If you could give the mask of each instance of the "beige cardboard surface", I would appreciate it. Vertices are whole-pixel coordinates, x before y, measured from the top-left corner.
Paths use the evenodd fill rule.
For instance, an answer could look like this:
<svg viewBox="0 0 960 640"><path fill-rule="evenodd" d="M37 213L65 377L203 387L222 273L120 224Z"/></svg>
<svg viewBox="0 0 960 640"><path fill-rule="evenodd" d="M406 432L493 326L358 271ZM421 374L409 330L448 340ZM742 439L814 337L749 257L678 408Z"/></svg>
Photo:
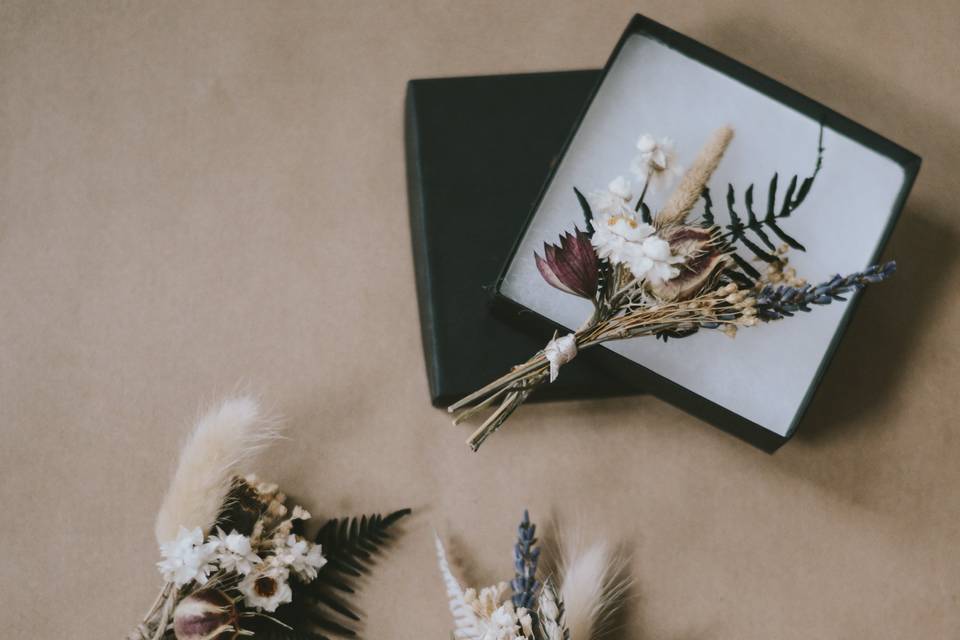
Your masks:
<svg viewBox="0 0 960 640"><path fill-rule="evenodd" d="M360 596L368 638L447 638L450 622L433 555L432 528L449 538L470 582L480 585L509 576L513 529L524 505L542 523L554 516L630 546L635 589L618 638L696 640L847 638L953 638L960 628L960 437L957 432L960 283L957 260L960 147L960 6L953 2L898 3L665 2L607 3L68 3L4 2L0 7L0 521L2 561L0 636L7 638L121 638L148 607L159 586L152 526L178 447L199 407L238 387L256 390L290 423L289 440L278 446L260 468L321 516L412 506L417 511ZM527 406L476 455L462 443L470 429L450 427L446 414L429 406L421 352L407 221L402 138L402 97L409 77L600 67L632 12L642 11L807 93L923 155L924 167L886 255L902 266L895 281L867 294L799 436L770 458L653 398Z"/></svg>

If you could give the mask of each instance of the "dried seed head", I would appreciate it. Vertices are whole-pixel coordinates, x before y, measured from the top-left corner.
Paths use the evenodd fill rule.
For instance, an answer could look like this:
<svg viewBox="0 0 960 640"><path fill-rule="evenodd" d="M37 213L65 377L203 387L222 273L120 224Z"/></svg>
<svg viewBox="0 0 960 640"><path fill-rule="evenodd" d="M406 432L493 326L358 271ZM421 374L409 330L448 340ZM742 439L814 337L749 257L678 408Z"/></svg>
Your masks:
<svg viewBox="0 0 960 640"><path fill-rule="evenodd" d="M698 226L673 226L661 232L661 236L669 245L670 255L683 261L678 265L678 275L658 283L651 283L650 290L658 299L671 301L688 299L694 297L705 288L709 288L720 272L729 265L731 258L722 251L716 228L705 228Z"/></svg>
<svg viewBox="0 0 960 640"><path fill-rule="evenodd" d="M177 604L173 614L174 632L177 640L235 640L240 635L239 614L233 601L221 590L206 589L194 593L186 597Z"/></svg>
<svg viewBox="0 0 960 640"><path fill-rule="evenodd" d="M733 129L725 126L715 131L699 153L662 210L655 219L654 223L659 228L677 224L683 224L695 204L699 201L704 188L718 165L733 136Z"/></svg>
<svg viewBox="0 0 960 640"><path fill-rule="evenodd" d="M736 325L729 324L724 326L721 330L724 334L731 338L736 337L737 329Z"/></svg>
<svg viewBox="0 0 960 640"><path fill-rule="evenodd" d="M287 513L287 510L282 501L286 498L282 494L278 494L278 498L270 502L266 512L268 516L277 519L281 519L285 517Z"/></svg>

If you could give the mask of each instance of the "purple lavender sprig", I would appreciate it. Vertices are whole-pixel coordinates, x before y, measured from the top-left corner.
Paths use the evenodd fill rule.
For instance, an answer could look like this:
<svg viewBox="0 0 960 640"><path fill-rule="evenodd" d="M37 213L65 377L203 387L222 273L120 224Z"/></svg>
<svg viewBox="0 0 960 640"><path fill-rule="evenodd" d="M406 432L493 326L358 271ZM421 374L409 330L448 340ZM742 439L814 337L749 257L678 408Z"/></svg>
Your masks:
<svg viewBox="0 0 960 640"><path fill-rule="evenodd" d="M530 522L528 511L524 510L523 518L518 527L518 539L514 549L514 558L515 576L511 583L513 592L512 601L515 608L525 608L529 610L534 607L537 593L541 585L536 578L536 574L540 552L540 548L536 547L537 540L535 536L536 525Z"/></svg>
<svg viewBox="0 0 960 640"><path fill-rule="evenodd" d="M891 261L881 265L874 265L862 271L845 276L836 275L830 280L814 286L809 284L799 287L766 285L757 296L757 317L764 321L771 321L793 316L798 311L807 312L811 310L810 305L826 305L835 301L846 301L844 295L863 288L868 284L880 282L890 278L896 271L896 261Z"/></svg>

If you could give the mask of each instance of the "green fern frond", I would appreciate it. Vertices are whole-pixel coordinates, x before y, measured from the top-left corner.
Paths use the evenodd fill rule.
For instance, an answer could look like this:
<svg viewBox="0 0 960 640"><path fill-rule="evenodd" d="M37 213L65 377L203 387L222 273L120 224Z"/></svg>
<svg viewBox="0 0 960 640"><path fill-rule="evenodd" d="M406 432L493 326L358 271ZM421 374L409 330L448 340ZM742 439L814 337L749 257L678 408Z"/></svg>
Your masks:
<svg viewBox="0 0 960 640"><path fill-rule="evenodd" d="M587 233L592 236L595 230L593 223L593 213L588 201L581 191L574 186L574 191L579 204L581 208L585 223Z"/></svg>
<svg viewBox="0 0 960 640"><path fill-rule="evenodd" d="M726 201L730 222L723 226L724 237L736 266L729 274L732 280L755 282L760 276L760 272L750 264L749 260L736 252L737 247L742 247L759 260L770 264L779 262L775 239L796 250L805 251L805 246L781 227L782 220L791 216L806 199L822 166L823 156L823 123L819 130L816 160L813 172L802 180L796 174L791 178L781 200L778 196L779 174L775 173L770 181L767 193L766 211L759 217L754 207L755 184L750 184L744 193L743 202L744 211L739 211L734 185L728 185ZM703 216L704 227L716 225L709 192L706 188L703 194L705 210Z"/></svg>

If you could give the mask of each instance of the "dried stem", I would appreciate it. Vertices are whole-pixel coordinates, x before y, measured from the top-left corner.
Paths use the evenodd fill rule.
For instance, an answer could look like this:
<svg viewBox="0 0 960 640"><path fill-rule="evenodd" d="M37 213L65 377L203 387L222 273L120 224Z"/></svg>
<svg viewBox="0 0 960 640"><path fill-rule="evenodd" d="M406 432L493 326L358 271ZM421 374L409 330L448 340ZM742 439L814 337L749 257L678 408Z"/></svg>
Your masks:
<svg viewBox="0 0 960 640"><path fill-rule="evenodd" d="M735 285L728 285L686 301L664 302L652 307L641 307L635 311L614 315L586 325L573 334L576 342L578 352L611 340L644 336L690 328L713 328L729 324L753 324L755 297L753 292L737 292ZM491 434L497 431L533 391L549 379L549 363L542 350L525 363L450 407L449 411L455 413L454 424L458 423L500 399L500 404L466 442L475 452ZM622 289L632 287L632 282Z"/></svg>
<svg viewBox="0 0 960 640"><path fill-rule="evenodd" d="M154 602L150 609L136 629L128 635L128 640L150 640L163 637L176 599L176 593L171 583L167 583Z"/></svg>

